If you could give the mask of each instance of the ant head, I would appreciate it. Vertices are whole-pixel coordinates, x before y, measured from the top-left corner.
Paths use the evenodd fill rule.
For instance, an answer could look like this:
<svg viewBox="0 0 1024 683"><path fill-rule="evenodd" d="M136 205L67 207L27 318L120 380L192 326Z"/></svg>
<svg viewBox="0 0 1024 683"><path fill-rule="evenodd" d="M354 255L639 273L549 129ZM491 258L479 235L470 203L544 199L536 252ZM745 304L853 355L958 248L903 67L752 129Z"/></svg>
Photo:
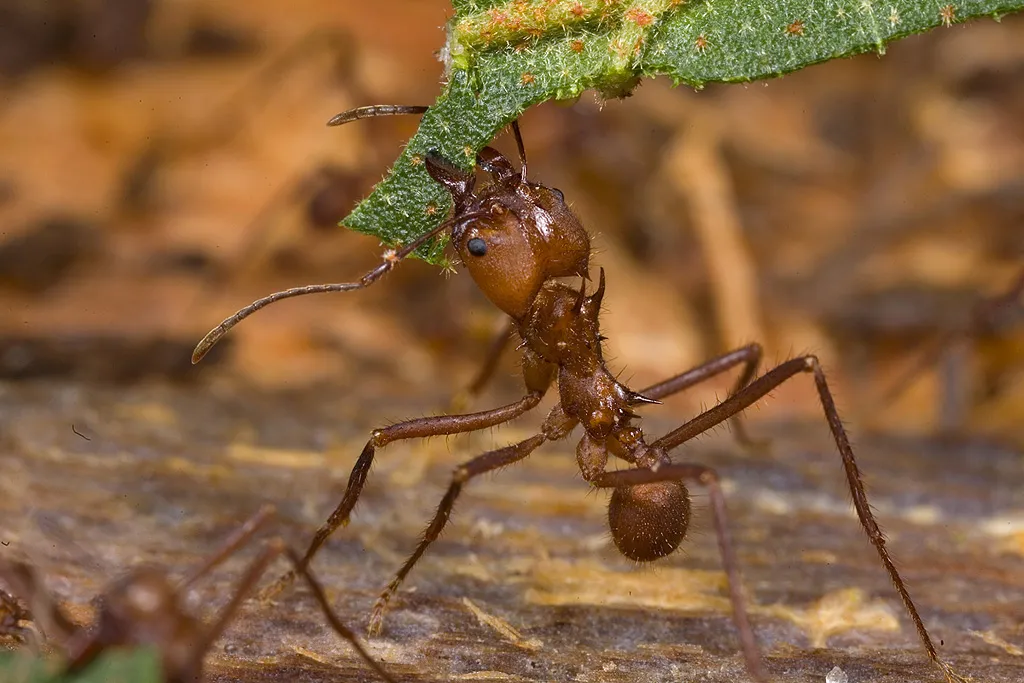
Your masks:
<svg viewBox="0 0 1024 683"><path fill-rule="evenodd" d="M548 279L575 275L587 278L590 248L589 236L566 204L560 190L527 181L525 154L517 122L512 122L523 165L518 175L506 158L493 148L484 148L477 159L479 164L495 181L479 193L475 192L475 175L461 170L435 152L426 154L426 168L431 176L446 187L453 197L455 209L452 218L396 250L389 249L382 263L355 282L310 285L282 290L256 300L222 321L201 340L193 352L192 363L198 363L227 332L240 322L268 305L284 299L318 293L352 291L368 287L429 241L450 228L453 243L478 286L493 303L517 320L524 319L543 284ZM344 112L333 119L329 125L336 125L368 116L422 112L422 107L373 106Z"/></svg>
<svg viewBox="0 0 1024 683"><path fill-rule="evenodd" d="M475 174L460 170L435 152L426 156L426 167L431 176L446 187L453 196L455 217L469 213L481 214L476 217L456 224L452 233L453 244L478 286L493 303L514 318L523 319L544 282L548 279L575 275L587 278L590 249L589 235L566 204L562 191L526 181L523 173L516 172L507 158L493 148L486 147L478 155L478 166L491 174L493 183L475 193Z"/></svg>
<svg viewBox="0 0 1024 683"><path fill-rule="evenodd" d="M102 647L116 647L128 645L145 645L154 647L160 652L161 665L167 681L188 681L201 679L203 647L198 647L204 635L202 622L183 611L176 587L164 572L154 567L139 567L115 582L103 596L95 642Z"/></svg>
<svg viewBox="0 0 1024 683"><path fill-rule="evenodd" d="M176 591L166 575L156 568L140 567L115 582L103 596L99 628L114 641L120 641L130 633L134 635L162 630L163 624L175 622L167 619L169 615L181 614Z"/></svg>

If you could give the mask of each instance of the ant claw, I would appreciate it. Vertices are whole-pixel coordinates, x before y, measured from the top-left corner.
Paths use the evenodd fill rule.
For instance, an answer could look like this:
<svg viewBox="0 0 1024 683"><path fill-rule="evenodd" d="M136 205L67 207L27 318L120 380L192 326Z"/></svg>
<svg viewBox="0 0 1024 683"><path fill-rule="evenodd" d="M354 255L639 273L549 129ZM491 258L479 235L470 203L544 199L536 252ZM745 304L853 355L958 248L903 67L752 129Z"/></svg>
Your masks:
<svg viewBox="0 0 1024 683"><path fill-rule="evenodd" d="M948 683L970 683L973 679L969 677L965 677L958 674L954 671L950 665L944 662L939 662L939 665L945 676Z"/></svg>
<svg viewBox="0 0 1024 683"><path fill-rule="evenodd" d="M387 608L387 600L381 597L375 604L373 608L367 629L367 637L372 638L380 636L382 632L383 618Z"/></svg>
<svg viewBox="0 0 1024 683"><path fill-rule="evenodd" d="M266 587L257 594L257 598L260 602L265 603L271 602L289 585L293 582L296 576L294 571L290 570L278 578L278 580Z"/></svg>

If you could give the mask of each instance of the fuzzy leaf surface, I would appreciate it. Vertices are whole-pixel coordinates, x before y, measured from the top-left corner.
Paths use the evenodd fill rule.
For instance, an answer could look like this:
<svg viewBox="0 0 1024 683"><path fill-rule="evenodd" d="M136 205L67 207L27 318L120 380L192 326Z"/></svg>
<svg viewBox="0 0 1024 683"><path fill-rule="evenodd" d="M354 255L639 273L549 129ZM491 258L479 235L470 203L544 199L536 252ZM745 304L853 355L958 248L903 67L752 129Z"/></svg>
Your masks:
<svg viewBox="0 0 1024 683"><path fill-rule="evenodd" d="M982 17L995 18L1024 8L1024 0L962 0L954 4L938 0L762 0L490 0L452 0L456 14L448 24L448 78L439 97L423 117L418 130L388 174L341 224L378 237L389 245L406 244L440 224L450 213L450 197L427 173L422 159L433 149L461 167L471 169L477 152L529 107L548 100L571 99L592 88L609 97L626 95L644 78L663 76L695 88L713 82L744 82L775 77L827 60L873 51L883 55L887 43L905 36ZM418 254L434 263L443 263L443 241L438 241Z"/></svg>

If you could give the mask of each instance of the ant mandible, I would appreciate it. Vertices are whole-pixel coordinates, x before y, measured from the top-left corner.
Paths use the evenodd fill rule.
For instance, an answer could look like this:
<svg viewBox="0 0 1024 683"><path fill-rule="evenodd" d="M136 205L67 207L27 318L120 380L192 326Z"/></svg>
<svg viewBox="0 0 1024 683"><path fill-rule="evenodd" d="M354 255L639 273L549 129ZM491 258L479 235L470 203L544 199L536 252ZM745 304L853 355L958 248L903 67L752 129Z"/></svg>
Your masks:
<svg viewBox="0 0 1024 683"><path fill-rule="evenodd" d="M350 643L363 660L386 682L397 683L370 655L330 607L324 590L295 552L279 539L271 539L249 566L227 604L212 623L207 625L184 609L181 598L182 592L244 546L275 513L271 506L266 506L234 532L215 553L176 585L163 570L155 567L139 567L110 584L102 595L100 612L94 629L90 630L76 626L49 596L33 568L21 561L0 558L0 579L16 594L33 606L33 618L40 623L44 632L60 641L67 658L63 672L69 676L85 672L101 654L113 648L132 647L153 647L158 654L164 683L198 683L202 678L203 662L211 646L222 635L246 597L273 561L280 555L286 556L306 582L333 630Z"/></svg>
<svg viewBox="0 0 1024 683"><path fill-rule="evenodd" d="M456 251L481 291L508 316L521 341L525 397L495 410L408 420L374 431L353 468L343 499L315 535L298 568L305 568L328 537L340 526L347 524L362 490L377 450L395 441L478 431L508 422L536 407L552 383L557 383L558 401L535 436L466 461L455 469L449 487L418 546L377 600L371 616L370 633L379 632L388 602L417 561L445 527L462 488L473 478L525 459L543 443L568 437L578 423L585 431L575 451L582 476L595 488L612 490L607 513L614 544L625 557L644 563L672 554L685 537L691 517L687 482L696 482L708 491L719 549L728 581L732 610L748 672L760 683L769 680L747 613L718 473L705 465L673 462L668 452L738 414L796 374L811 373L830 428L842 459L857 514L915 625L926 652L950 681L963 681L940 657L885 544L885 537L875 521L855 458L818 359L812 354L791 359L755 379L763 350L757 343L742 347L636 393L611 375L602 356L599 316L606 278L602 268L595 291L587 294L591 251L589 235L566 204L562 191L528 180L524 146L517 122L512 123L521 163L519 171L497 150L485 146L477 156L476 165L490 175L493 182L477 191L475 173L461 170L434 151L425 155L426 171L449 191L455 204L451 218L401 249L388 249L381 264L356 282L305 286L274 293L245 307L213 329L198 345L192 359L197 363L231 327L265 306L290 296L365 289L430 240L447 232ZM739 365L744 367L730 397L667 434L648 443L633 409L679 392ZM424 113L423 106L374 105L337 114L328 126L376 116ZM609 453L630 464L628 470L606 471ZM276 593L295 576L291 571L264 595ZM583 279L578 289L558 280L572 277Z"/></svg>

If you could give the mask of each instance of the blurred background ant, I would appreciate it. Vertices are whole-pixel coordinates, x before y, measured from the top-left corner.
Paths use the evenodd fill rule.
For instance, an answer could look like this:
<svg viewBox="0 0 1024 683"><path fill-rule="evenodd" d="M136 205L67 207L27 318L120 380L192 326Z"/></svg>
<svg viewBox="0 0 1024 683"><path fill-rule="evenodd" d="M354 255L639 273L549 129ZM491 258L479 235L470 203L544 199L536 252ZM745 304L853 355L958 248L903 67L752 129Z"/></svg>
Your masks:
<svg viewBox="0 0 1024 683"><path fill-rule="evenodd" d="M77 626L52 598L31 566L25 562L0 557L0 581L32 608L31 617L48 639L56 643L68 660L62 671L68 675L84 673L105 653L114 649L128 650L151 647L158 653L161 679L167 683L194 683L203 679L203 664L208 651L227 629L246 597L276 558L283 556L293 563L297 571L311 591L331 628L349 644L381 680L395 683L394 679L377 663L331 608L323 588L307 569L299 564L299 557L279 538L269 540L238 581L232 594L211 623L205 624L186 608L184 594L192 585L250 542L275 514L272 507L264 507L226 539L221 548L179 582L173 582L164 570L151 566L135 568L110 584L97 599L100 611L92 628Z"/></svg>

